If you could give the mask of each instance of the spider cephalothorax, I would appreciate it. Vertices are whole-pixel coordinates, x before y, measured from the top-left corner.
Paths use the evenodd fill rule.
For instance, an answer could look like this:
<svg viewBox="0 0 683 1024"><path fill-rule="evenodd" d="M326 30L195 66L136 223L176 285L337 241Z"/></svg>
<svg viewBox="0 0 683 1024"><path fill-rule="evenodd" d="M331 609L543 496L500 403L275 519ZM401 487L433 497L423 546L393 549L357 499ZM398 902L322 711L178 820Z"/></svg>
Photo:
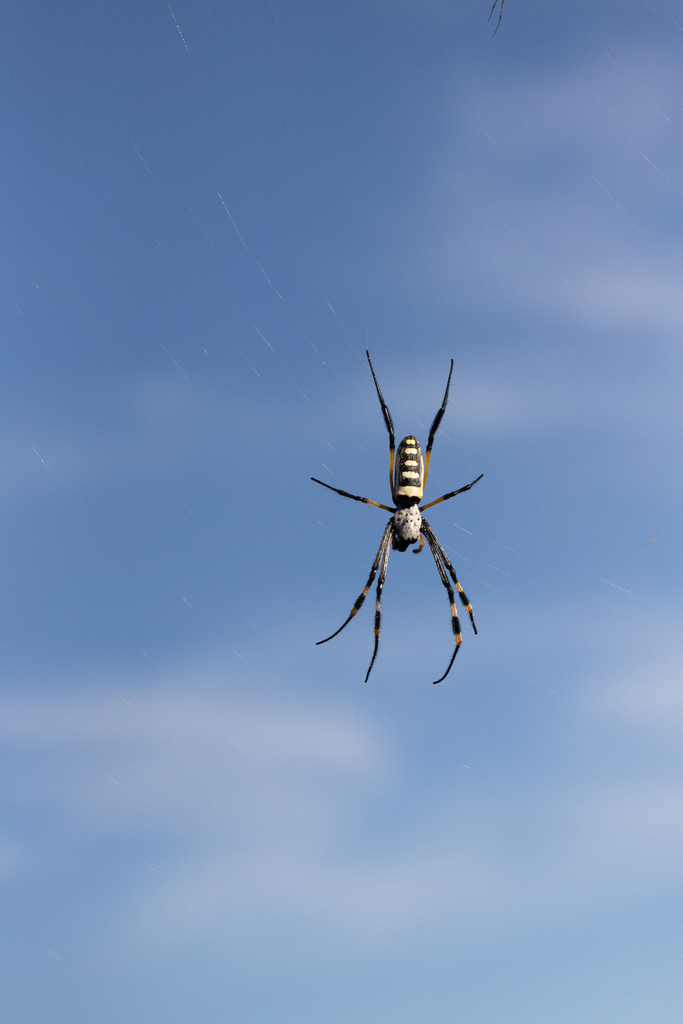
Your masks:
<svg viewBox="0 0 683 1024"><path fill-rule="evenodd" d="M384 509L394 514L387 524L365 588L356 601L349 616L338 630L318 644L325 643L337 635L359 611L378 572L374 650L366 678L367 682L378 651L381 617L381 595L387 571L390 548L403 552L411 545L420 542L414 553L421 552L426 541L433 555L440 578L450 598L451 620L456 646L446 672L435 683L441 682L449 673L462 641L453 588L448 578L450 576L469 615L473 630L477 634L472 608L458 580L454 569L443 548L422 513L426 509L468 490L482 478L483 474L470 483L419 508L427 478L433 442L446 408L453 369L452 359L444 398L431 426L424 460L421 447L413 435L406 436L401 442L396 453L393 421L382 395L369 355L366 351L390 441L390 484L394 508L330 486L315 478L311 479L343 496Z"/></svg>
<svg viewBox="0 0 683 1024"><path fill-rule="evenodd" d="M404 551L411 545L421 540L422 515L416 504L405 508L398 508L393 516L394 534L392 538L392 546L395 550ZM424 544L423 539L420 550Z"/></svg>

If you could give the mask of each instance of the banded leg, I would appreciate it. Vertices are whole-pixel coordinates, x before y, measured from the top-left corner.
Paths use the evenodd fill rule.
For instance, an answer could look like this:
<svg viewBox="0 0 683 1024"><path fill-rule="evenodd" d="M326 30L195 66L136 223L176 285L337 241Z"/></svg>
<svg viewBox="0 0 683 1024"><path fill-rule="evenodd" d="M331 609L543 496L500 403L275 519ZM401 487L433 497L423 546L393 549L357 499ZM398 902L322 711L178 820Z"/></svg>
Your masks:
<svg viewBox="0 0 683 1024"><path fill-rule="evenodd" d="M373 377L385 422L389 434L390 452L390 487L392 498L395 502L394 485L394 469L395 447L395 439L393 421L389 410L383 398L370 358L368 349L366 354Z"/></svg>
<svg viewBox="0 0 683 1024"><path fill-rule="evenodd" d="M462 642L461 629L455 601L455 594L441 562L440 554L435 542L435 538L430 528L424 529L425 525L423 519L423 526L424 534L431 550L442 582L448 593L450 604L452 629L455 637L456 646L446 671L434 684L440 683L449 674Z"/></svg>
<svg viewBox="0 0 683 1024"><path fill-rule="evenodd" d="M473 616L473 609L462 587L459 582L455 571L445 551L428 523L423 518L422 523L422 530L424 531L428 541L431 545L430 537L437 549L445 566L453 581L459 594L460 599L468 613L475 635L477 631Z"/></svg>
<svg viewBox="0 0 683 1024"><path fill-rule="evenodd" d="M433 421L430 430L425 454L424 471L423 486L426 485L432 448L434 442L434 438L444 414L447 405L450 385L454 363L451 358L450 371L442 404Z"/></svg>
<svg viewBox="0 0 683 1024"><path fill-rule="evenodd" d="M334 491L342 496L346 497L384 509L391 512L395 511L393 508L373 501L364 497L358 496L334 487L319 480L311 477L314 482L317 482L323 486Z"/></svg>
<svg viewBox="0 0 683 1024"><path fill-rule="evenodd" d="M366 586L355 602L350 614L339 629L322 641L317 642L316 645L320 645L330 640L339 634L357 613L362 606L379 568L384 556L385 551L389 545L391 536L393 529L393 520L390 520L386 527L369 576Z"/></svg>
<svg viewBox="0 0 683 1024"><path fill-rule="evenodd" d="M366 675L365 682L367 683L378 652L381 622L381 596L387 572L389 554L392 546L387 541L383 558L379 573L377 586L374 634L374 646L372 658Z"/></svg>
<svg viewBox="0 0 683 1024"><path fill-rule="evenodd" d="M484 474L482 473L481 475L469 484L462 487L452 492L450 492L435 500L419 508L421 512L441 502L449 499L458 494L466 491L470 489L481 479L482 479Z"/></svg>

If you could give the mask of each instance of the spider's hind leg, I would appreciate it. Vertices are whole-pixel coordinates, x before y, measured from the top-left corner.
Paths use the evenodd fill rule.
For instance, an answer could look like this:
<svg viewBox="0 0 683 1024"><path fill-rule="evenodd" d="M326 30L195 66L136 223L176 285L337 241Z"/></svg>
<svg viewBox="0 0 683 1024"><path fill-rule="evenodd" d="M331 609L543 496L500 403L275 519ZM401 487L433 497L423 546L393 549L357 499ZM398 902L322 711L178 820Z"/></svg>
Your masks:
<svg viewBox="0 0 683 1024"><path fill-rule="evenodd" d="M366 354L376 388L385 424L389 434L390 460L390 488L392 496L392 500L395 500L394 485L395 438L393 421L389 410L384 400L369 354L367 349Z"/></svg>

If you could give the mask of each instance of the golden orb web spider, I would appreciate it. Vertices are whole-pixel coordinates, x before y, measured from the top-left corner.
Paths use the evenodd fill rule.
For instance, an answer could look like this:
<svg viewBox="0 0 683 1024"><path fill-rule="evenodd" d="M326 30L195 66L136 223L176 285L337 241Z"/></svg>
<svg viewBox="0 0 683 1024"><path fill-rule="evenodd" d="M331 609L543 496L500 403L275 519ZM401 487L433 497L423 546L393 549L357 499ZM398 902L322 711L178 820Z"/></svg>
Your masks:
<svg viewBox="0 0 683 1024"><path fill-rule="evenodd" d="M434 558L440 578L450 600L451 620L456 646L445 673L433 683L440 683L449 673L462 642L461 629L456 607L454 592L448 577L453 580L461 601L468 613L475 634L477 633L471 605L443 548L426 519L421 515L424 510L470 489L482 478L482 474L470 483L422 506L418 506L426 484L434 438L446 409L454 363L452 359L443 401L431 425L424 461L421 448L414 435L408 435L401 441L395 459L395 438L392 417L382 395L367 349L366 354L371 370L389 437L390 457L390 486L394 507L387 506L363 497L338 489L312 477L313 481L343 496L393 512L392 517L387 524L366 585L356 601L347 619L333 634L316 645L326 643L341 632L361 608L378 571L374 635L374 651L365 679L367 683L378 652L381 617L381 596L386 576L390 548L403 552L411 545L419 542L419 547L412 553L421 553L426 539Z"/></svg>

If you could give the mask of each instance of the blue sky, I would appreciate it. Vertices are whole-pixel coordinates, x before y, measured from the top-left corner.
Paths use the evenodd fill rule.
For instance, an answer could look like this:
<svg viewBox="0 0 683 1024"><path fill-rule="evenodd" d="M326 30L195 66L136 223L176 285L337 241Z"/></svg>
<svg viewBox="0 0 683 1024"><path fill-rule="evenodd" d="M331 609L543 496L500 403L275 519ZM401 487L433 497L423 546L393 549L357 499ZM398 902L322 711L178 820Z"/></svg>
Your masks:
<svg viewBox="0 0 683 1024"><path fill-rule="evenodd" d="M550 4L509 0L496 38L485 2L285 3L281 0L51 5L26 1L2 13L3 138L2 609L2 739L3 1021L81 1024L649 1024L679 1019L683 1000L683 596L680 567L683 208L683 4L673 0ZM479 636L468 630L451 675L434 688L452 653L448 604L429 554L391 553L379 656L367 686L363 681L372 648L372 602L334 642L314 646L341 624L366 579L387 515L320 489L309 477L389 503L387 438L364 353L368 347L400 437L412 431L424 442L454 358L452 397L432 454L427 500L485 474L476 488L429 513L475 608Z"/></svg>

